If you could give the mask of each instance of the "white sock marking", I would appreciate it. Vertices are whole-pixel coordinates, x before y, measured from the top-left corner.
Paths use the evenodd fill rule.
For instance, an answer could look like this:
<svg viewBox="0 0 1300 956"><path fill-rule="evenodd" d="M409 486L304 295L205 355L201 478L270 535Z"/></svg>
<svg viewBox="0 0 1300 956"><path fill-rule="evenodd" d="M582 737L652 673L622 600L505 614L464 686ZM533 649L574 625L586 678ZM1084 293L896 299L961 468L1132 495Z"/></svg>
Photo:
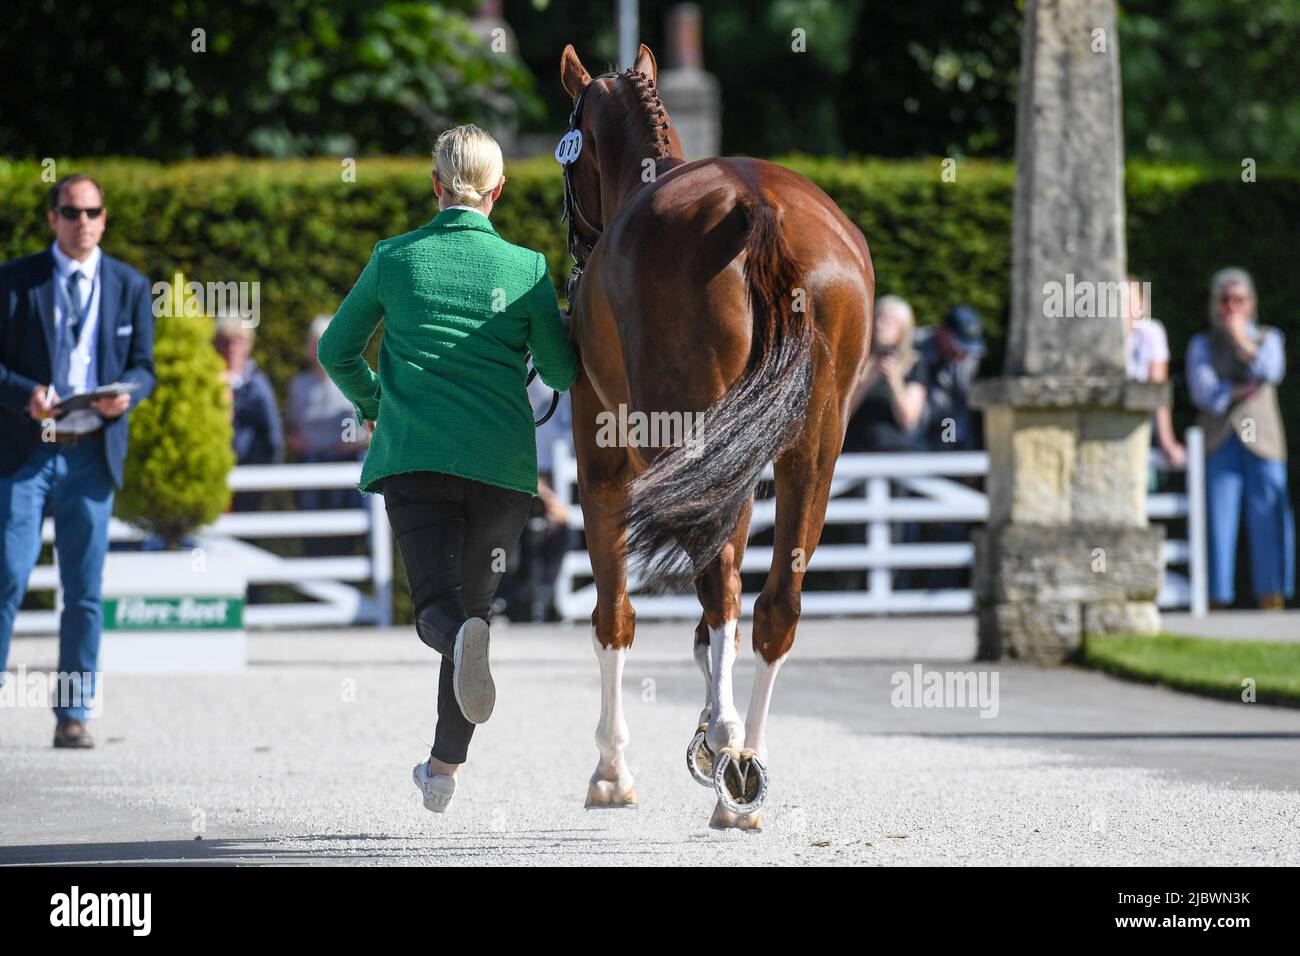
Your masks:
<svg viewBox="0 0 1300 956"><path fill-rule="evenodd" d="M755 651L755 671L751 697L746 720L745 747L756 751L761 762L766 766L767 756L765 740L765 726L770 704L774 684L779 670L786 657L786 654L769 664L759 653Z"/></svg>
<svg viewBox="0 0 1300 956"><path fill-rule="evenodd" d="M732 669L736 656L736 638L738 622L734 619L725 622L721 628L709 627L711 712L710 732L707 736L710 746L715 752L724 746L741 746L741 741L733 738L738 735L740 716L734 704L732 682Z"/></svg>
<svg viewBox="0 0 1300 956"><path fill-rule="evenodd" d="M601 712L596 734L596 742L602 758L597 773L604 779L622 778L627 775L623 752L629 740L629 734L622 707L621 683L625 658L625 649L602 646L593 628L592 637L601 670Z"/></svg>

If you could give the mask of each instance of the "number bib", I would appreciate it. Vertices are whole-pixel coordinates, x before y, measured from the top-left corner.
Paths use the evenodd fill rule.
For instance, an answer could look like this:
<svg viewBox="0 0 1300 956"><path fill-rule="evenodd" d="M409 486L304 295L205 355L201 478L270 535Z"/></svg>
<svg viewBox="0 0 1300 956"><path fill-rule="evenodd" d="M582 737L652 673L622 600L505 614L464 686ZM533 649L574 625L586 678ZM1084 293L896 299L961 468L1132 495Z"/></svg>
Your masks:
<svg viewBox="0 0 1300 956"><path fill-rule="evenodd" d="M582 135L580 130L572 129L558 143L554 153L556 161L562 165L572 164L580 155L582 148Z"/></svg>

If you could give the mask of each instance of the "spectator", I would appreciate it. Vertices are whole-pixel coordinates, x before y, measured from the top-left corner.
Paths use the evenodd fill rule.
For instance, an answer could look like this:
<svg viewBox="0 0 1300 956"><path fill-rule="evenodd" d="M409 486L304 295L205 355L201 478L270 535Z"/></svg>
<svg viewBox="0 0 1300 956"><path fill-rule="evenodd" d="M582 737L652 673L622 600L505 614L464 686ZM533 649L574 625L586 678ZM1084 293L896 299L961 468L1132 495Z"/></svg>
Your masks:
<svg viewBox="0 0 1300 956"><path fill-rule="evenodd" d="M854 393L850 406L850 419L843 448L845 452L899 452L915 450L926 397L924 372L913 346L914 316L911 306L899 296L887 295L876 301L870 354L863 379ZM917 526L893 522L889 527L893 544L916 540ZM866 587L860 571L835 575L841 587ZM906 571L895 572L894 587L905 587L911 578ZM858 542L866 542L865 530L855 530ZM827 542L835 540L836 535L822 537Z"/></svg>
<svg viewBox="0 0 1300 956"><path fill-rule="evenodd" d="M545 515L549 523L566 523L568 515L568 504L554 489L553 475L554 467L554 446L557 441L564 441L571 458L575 453L572 435L572 412L570 398L567 392L561 393L552 416L535 430L539 468L539 497L545 509ZM539 389L540 378L536 378L529 387L531 404L538 419L545 415L551 404L553 391L543 383Z"/></svg>
<svg viewBox="0 0 1300 956"><path fill-rule="evenodd" d="M538 491L518 547L499 588L498 606L513 620L555 620L559 618L554 603L554 586L563 557L576 533L568 529L568 502L554 489L553 474L554 445L558 440L565 443L571 458L574 454L572 435L572 413L569 394L561 393L553 415L535 431L539 472ZM538 377L527 387L534 417L539 420L551 406L553 391Z"/></svg>
<svg viewBox="0 0 1300 956"><path fill-rule="evenodd" d="M94 707L103 614L101 590L115 490L122 486L128 442L129 413L155 389L151 288L145 276L99 249L108 218L103 192L92 178L76 173L60 180L50 190L47 220L55 239L48 249L0 265L0 444L0 681L3 673L17 613L41 549L41 525L47 507L52 516L64 606L59 619L58 665L61 697L55 700L55 748L91 748L95 743L85 724ZM118 382L136 384L135 392L94 400L88 409L54 410L60 400Z"/></svg>
<svg viewBox="0 0 1300 956"><path fill-rule="evenodd" d="M972 451L981 447L976 414L969 406L969 393L985 350L981 316L969 305L958 305L949 311L931 335L918 345L918 362L922 369L921 378L926 384L926 400L918 448L927 451ZM969 529L966 522L940 521L909 525L904 532L904 540L947 544L968 541ZM929 568L925 577L927 587L939 589L966 587L967 571L956 567ZM975 480L967 478L962 483L977 487Z"/></svg>
<svg viewBox="0 0 1300 956"><path fill-rule="evenodd" d="M926 383L913 346L914 318L912 307L899 296L887 295L876 302L870 355L865 373L852 398L844 451L876 452L913 450L926 399Z"/></svg>
<svg viewBox="0 0 1300 956"><path fill-rule="evenodd" d="M1147 315L1147 306L1141 281L1130 275L1127 282L1127 378L1141 382L1164 382L1168 380L1170 355L1165 328L1159 320ZM1186 461L1186 449L1175 437L1170 406L1160 406L1154 412L1155 426L1153 438L1173 468L1182 468ZM1150 490L1155 490L1156 476L1153 469L1150 478Z"/></svg>
<svg viewBox="0 0 1300 956"><path fill-rule="evenodd" d="M357 422L352 404L321 367L317 359L318 343L331 319L327 314L315 317L308 331L305 354L309 368L290 379L286 418L288 444L298 462L309 463L354 462L363 459L370 437L370 431ZM295 496L297 510L359 509L363 506L362 495L355 487L341 488L301 489ZM348 553L351 549L351 538L305 538L305 552L312 556Z"/></svg>
<svg viewBox="0 0 1300 956"><path fill-rule="evenodd" d="M927 451L975 450L981 447L974 416L969 404L969 391L985 350L981 317L971 306L958 305L947 313L938 329L917 347L918 361L921 367L920 380L924 382L926 390L920 447Z"/></svg>
<svg viewBox="0 0 1300 956"><path fill-rule="evenodd" d="M1255 288L1248 272L1232 268L1219 271L1212 279L1209 307L1210 332L1197 334L1188 345L1186 363L1189 390L1205 435L1209 547L1210 599L1214 607L1226 607L1233 602L1237 535L1244 498L1253 590L1260 609L1281 610L1294 592L1295 535L1287 488L1286 437L1275 390L1285 374L1284 338L1278 329L1257 325Z"/></svg>
<svg viewBox="0 0 1300 956"><path fill-rule="evenodd" d="M239 315L223 315L218 317L214 345L228 366L222 377L231 391L234 430L233 445L238 465L281 464L284 454L283 429L273 390L267 377L251 356L254 332ZM263 492L241 492L234 495L232 511L261 510Z"/></svg>

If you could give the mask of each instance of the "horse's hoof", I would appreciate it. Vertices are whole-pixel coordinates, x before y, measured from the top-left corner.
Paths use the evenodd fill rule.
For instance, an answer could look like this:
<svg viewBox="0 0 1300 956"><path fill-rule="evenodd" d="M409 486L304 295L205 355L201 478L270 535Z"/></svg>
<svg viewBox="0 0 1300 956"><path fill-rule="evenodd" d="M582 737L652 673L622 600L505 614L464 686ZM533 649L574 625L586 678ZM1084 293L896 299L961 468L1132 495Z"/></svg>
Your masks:
<svg viewBox="0 0 1300 956"><path fill-rule="evenodd" d="M721 807L739 816L751 814L761 806L767 794L768 776L765 768L754 750L747 748L738 752L731 748L725 748L714 757L713 785Z"/></svg>
<svg viewBox="0 0 1300 956"><path fill-rule="evenodd" d="M688 747L686 757L688 770L695 781L705 787L712 787L715 762L713 753L707 743L705 736L707 724L701 723Z"/></svg>
<svg viewBox="0 0 1300 956"><path fill-rule="evenodd" d="M715 807L709 822L709 828L717 830L735 829L750 832L761 832L761 817L757 812L746 814L736 814L726 809L719 803Z"/></svg>
<svg viewBox="0 0 1300 956"><path fill-rule="evenodd" d="M634 785L629 781L622 785L617 781L598 779L590 782L585 804L585 809L613 809L635 807L639 805Z"/></svg>

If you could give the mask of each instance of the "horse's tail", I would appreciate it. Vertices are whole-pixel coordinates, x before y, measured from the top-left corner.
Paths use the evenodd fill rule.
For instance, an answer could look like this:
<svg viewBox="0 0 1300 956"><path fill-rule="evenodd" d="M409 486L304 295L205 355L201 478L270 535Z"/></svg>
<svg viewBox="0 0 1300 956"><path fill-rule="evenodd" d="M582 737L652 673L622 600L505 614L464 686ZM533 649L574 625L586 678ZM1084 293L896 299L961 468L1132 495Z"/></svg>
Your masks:
<svg viewBox="0 0 1300 956"><path fill-rule="evenodd" d="M804 284L803 272L781 230L776 211L758 194L741 200L750 225L744 249L744 269L753 320L753 342L746 370L733 386L708 408L687 443L663 454L632 484L626 514L628 558L643 562L642 584L661 591L670 578L699 577L725 546L757 484L764 466L797 437L804 419L812 381L813 316L811 299Z"/></svg>

